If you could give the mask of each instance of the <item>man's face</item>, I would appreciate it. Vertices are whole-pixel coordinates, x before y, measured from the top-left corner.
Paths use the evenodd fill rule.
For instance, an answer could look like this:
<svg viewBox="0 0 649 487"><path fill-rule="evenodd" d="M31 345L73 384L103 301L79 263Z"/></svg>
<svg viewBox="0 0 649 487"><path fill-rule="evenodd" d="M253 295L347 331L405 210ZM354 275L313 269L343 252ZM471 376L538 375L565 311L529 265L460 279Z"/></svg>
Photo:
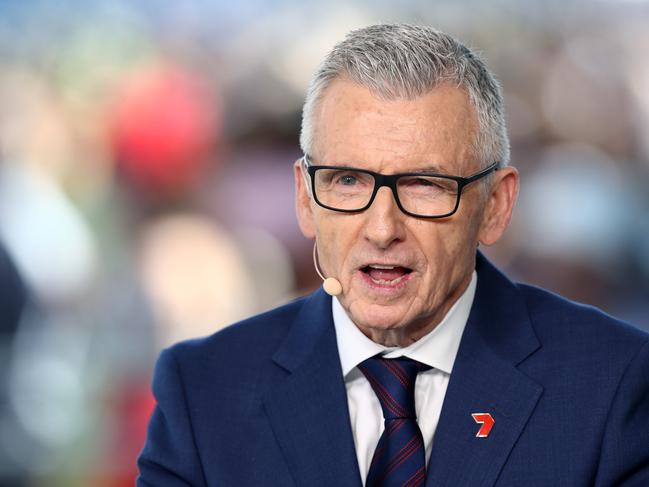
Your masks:
<svg viewBox="0 0 649 487"><path fill-rule="evenodd" d="M469 283L475 264L475 253L479 239L488 245L498 239L508 221L516 191L516 172L510 168L496 172L492 186L487 193L480 187L485 182L477 182L465 187L458 212L448 218L432 220L407 216L400 211L389 188L382 186L369 210L357 213L339 213L319 207L309 196L302 169L296 163L295 172L298 218L303 234L316 238L320 263L325 275L341 281L343 292L338 298L354 323L372 340L389 345L407 345L432 329L442 318ZM428 94L414 100L383 100L373 95L368 89L348 81L335 80L326 91L315 119L315 149L311 157L315 165L349 166L389 174L427 170L452 175L469 176L483 167L472 150L477 123L475 111L464 91L450 85L441 85ZM510 180L502 190L503 177Z"/></svg>

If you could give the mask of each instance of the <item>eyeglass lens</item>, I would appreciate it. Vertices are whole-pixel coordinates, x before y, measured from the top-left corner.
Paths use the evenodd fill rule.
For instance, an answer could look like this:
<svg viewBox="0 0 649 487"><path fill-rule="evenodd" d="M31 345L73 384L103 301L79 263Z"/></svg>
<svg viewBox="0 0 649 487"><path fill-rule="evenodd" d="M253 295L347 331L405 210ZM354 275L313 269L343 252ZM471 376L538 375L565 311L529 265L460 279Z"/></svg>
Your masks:
<svg viewBox="0 0 649 487"><path fill-rule="evenodd" d="M404 210L414 214L425 216L433 216L444 215L453 211L457 203L458 185L456 180L446 178L421 175L400 177L397 182L397 188L398 198ZM315 173L315 188L316 196L321 204L336 209L350 211L361 210L367 206L374 192L375 180L372 175L361 171L336 169L326 169L320 168Z"/></svg>

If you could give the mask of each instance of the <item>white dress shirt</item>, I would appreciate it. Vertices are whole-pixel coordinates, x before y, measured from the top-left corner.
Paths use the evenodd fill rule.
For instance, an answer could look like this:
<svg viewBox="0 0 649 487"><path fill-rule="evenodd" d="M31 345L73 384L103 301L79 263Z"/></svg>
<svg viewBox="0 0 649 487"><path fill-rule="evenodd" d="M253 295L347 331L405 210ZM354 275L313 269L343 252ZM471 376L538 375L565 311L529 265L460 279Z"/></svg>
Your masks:
<svg viewBox="0 0 649 487"><path fill-rule="evenodd" d="M430 366L433 368L419 374L415 384L415 407L419 424L424 440L427 464L432 447L433 438L437 425L451 372L474 298L477 281L477 274L474 270L469 286L453 305L440 323L429 333L414 343L404 348L390 348L373 342L360 331L347 315L337 298L332 299L332 310L340 359L346 387L352 429L359 466L364 485L375 448L384 429L384 420L379 400L365 377L356 366L365 360L380 353L387 358L405 356Z"/></svg>

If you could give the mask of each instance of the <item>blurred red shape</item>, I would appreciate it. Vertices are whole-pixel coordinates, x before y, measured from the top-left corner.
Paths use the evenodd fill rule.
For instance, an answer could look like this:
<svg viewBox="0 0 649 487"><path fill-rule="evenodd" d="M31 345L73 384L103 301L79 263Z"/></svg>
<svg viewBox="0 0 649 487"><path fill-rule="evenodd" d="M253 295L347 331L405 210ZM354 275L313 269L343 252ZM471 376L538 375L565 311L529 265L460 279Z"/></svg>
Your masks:
<svg viewBox="0 0 649 487"><path fill-rule="evenodd" d="M166 193L187 189L201 175L207 156L215 149L221 128L220 111L216 98L204 81L195 74L171 64L144 67L127 78L118 90L112 118L111 143L118 163L129 182L134 184L136 188Z"/></svg>

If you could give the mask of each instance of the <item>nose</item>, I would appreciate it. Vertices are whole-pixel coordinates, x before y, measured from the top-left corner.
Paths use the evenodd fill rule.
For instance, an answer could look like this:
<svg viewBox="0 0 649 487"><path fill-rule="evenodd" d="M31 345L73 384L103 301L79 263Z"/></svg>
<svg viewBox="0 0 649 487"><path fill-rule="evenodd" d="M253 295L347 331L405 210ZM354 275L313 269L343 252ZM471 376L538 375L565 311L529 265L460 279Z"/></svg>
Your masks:
<svg viewBox="0 0 649 487"><path fill-rule="evenodd" d="M387 187L380 187L374 200L371 205L364 213L365 218L364 233L365 238L377 247L384 250L388 248L396 242L404 240L405 234L404 220L405 216L398 207L391 190Z"/></svg>

